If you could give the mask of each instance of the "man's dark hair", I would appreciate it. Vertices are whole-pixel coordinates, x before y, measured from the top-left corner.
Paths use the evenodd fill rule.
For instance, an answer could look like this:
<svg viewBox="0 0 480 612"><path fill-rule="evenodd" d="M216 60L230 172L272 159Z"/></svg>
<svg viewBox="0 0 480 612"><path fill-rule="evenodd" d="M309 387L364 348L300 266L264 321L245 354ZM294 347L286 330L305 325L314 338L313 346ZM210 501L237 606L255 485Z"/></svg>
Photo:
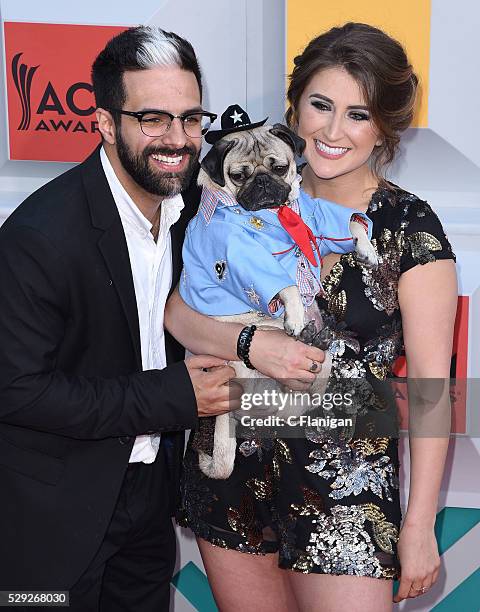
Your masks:
<svg viewBox="0 0 480 612"><path fill-rule="evenodd" d="M201 71L192 45L185 39L172 32L167 32L155 26L139 26L130 28L111 39L95 60L92 67L92 77L96 106L106 109L113 108L122 109L126 96L123 78L124 71L144 70L158 66L177 66L182 69L191 72L195 75L199 88L201 97L202 93Z"/></svg>

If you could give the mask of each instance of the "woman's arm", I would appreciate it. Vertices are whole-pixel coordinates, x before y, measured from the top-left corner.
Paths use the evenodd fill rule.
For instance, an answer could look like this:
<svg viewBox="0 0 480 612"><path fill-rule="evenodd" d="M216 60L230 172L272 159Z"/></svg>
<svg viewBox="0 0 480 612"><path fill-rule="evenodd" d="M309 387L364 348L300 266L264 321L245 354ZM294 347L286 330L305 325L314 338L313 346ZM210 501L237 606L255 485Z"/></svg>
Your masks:
<svg viewBox="0 0 480 612"><path fill-rule="evenodd" d="M401 275L398 290L409 379L423 400L420 404L414 397L409 409L409 431L411 466L408 505L402 528L398 545L402 571L400 587L394 601L421 594L418 590L423 587L428 589L437 578L440 563L433 529L435 521L439 493L449 441L450 419L449 382L453 332L457 303L457 284L455 266L453 260L441 260L413 267ZM439 393L440 378L444 380L443 391ZM429 382L424 379L438 379Z"/></svg>
<svg viewBox="0 0 480 612"><path fill-rule="evenodd" d="M250 350L250 360L257 370L265 375L284 382L296 390L303 390L315 380L315 375L309 371L313 360L321 364L324 359L324 352L318 348L301 343L289 337L282 331L265 331L257 330L254 335ZM165 311L165 327L177 340L191 352L197 354L209 354L228 360L238 360L236 350L238 335L243 328L243 324L221 322L192 310L184 301L176 289L168 300Z"/></svg>
<svg viewBox="0 0 480 612"><path fill-rule="evenodd" d="M244 326L239 323L227 323L218 321L211 317L199 313L188 306L181 297L177 287L168 300L165 311L164 322L165 327L175 338L181 344L193 354L210 354L226 360L238 360L236 353L236 342L239 334Z"/></svg>

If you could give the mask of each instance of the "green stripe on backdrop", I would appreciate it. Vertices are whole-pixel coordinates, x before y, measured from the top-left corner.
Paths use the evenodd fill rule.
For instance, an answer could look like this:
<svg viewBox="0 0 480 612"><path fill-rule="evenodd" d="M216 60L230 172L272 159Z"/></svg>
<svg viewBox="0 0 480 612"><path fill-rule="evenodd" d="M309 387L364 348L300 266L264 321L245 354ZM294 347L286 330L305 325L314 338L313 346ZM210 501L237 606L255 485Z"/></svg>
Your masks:
<svg viewBox="0 0 480 612"><path fill-rule="evenodd" d="M445 507L436 515L435 534L437 540L440 556L446 551L472 529L480 520L480 509L470 508ZM399 587L399 582L395 581L393 591L395 595ZM480 612L480 604L474 608L475 612Z"/></svg>
<svg viewBox="0 0 480 612"><path fill-rule="evenodd" d="M435 534L437 539L440 555L445 552L480 521L480 509L470 508L445 507L437 514L435 528Z"/></svg>
<svg viewBox="0 0 480 612"><path fill-rule="evenodd" d="M432 612L480 612L480 567L477 570L461 583L447 596L430 611Z"/></svg>
<svg viewBox="0 0 480 612"><path fill-rule="evenodd" d="M200 612L218 612L206 575L194 563L190 561L174 576L171 582L190 603L194 608Z"/></svg>

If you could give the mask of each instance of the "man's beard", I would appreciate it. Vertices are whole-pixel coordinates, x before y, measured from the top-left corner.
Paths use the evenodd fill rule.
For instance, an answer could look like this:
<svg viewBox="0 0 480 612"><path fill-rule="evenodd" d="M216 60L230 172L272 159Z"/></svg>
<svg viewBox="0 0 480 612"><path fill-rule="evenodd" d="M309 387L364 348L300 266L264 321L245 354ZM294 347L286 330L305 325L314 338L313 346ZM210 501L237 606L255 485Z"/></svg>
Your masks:
<svg viewBox="0 0 480 612"><path fill-rule="evenodd" d="M124 168L137 184L150 194L165 197L172 197L185 190L189 185L196 169L199 152L192 147L185 146L180 149L171 149L148 146L138 155L133 154L130 148L121 135L121 131L118 127L116 131L117 154ZM151 154L176 155L190 154L188 164L182 172L162 172L153 170L150 165L149 158Z"/></svg>

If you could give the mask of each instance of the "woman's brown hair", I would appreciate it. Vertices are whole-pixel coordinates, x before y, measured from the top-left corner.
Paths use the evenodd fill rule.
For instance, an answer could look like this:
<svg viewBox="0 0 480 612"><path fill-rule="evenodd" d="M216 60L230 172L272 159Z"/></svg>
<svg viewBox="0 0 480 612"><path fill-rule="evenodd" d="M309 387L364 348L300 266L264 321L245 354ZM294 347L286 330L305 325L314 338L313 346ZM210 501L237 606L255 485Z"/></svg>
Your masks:
<svg viewBox="0 0 480 612"><path fill-rule="evenodd" d="M369 25L358 23L348 23L340 27L336 27L313 39L299 56L294 58L294 66L287 94L289 105L285 116L288 124L294 128L296 121L295 113L304 90L312 77L319 71L330 68L339 67L344 68L357 82L361 88L371 115L372 120L379 131L383 144L374 149L372 156L372 168L379 179L385 166L394 160L400 139L400 134L412 123L418 80L401 44L382 31Z"/></svg>

